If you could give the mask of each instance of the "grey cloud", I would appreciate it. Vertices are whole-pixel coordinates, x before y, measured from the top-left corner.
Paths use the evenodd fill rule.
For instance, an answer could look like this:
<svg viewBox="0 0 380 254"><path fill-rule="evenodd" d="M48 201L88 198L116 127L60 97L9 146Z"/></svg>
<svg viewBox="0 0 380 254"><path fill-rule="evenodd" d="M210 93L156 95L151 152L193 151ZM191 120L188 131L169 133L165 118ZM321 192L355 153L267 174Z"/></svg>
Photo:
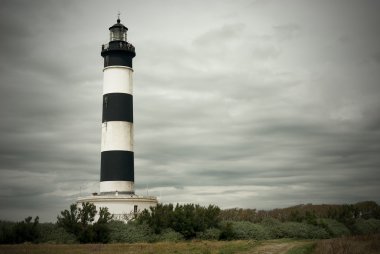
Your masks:
<svg viewBox="0 0 380 254"><path fill-rule="evenodd" d="M231 24L225 25L220 28L211 30L206 33L201 35L193 41L194 44L200 47L218 47L221 45L238 40L245 27L245 25L241 23L237 23L235 24Z"/></svg>
<svg viewBox="0 0 380 254"><path fill-rule="evenodd" d="M276 26L273 28L275 32L275 33L279 40L288 40L292 39L297 36L299 36L301 29L297 24L287 24L283 25Z"/></svg>
<svg viewBox="0 0 380 254"><path fill-rule="evenodd" d="M116 19L115 5L122 11L122 22L129 27L129 40L136 46L137 54L134 63L135 170L137 193L162 196L162 202L214 203L224 208L230 207L270 208L305 203L354 202L369 199L379 202L379 135L378 131L379 81L377 58L379 48L377 4L369 1L358 3L334 1L330 3L294 1L285 5L278 1L189 3L184 6L171 1L136 3L90 1L66 3L41 1L31 3L24 1L1 2L0 26L5 35L0 42L0 52L4 60L0 64L0 125L1 135L0 152L1 218L21 219L29 215L40 215L43 221L52 219L79 196L98 191L100 157L102 61L99 47L108 40L108 28Z"/></svg>
<svg viewBox="0 0 380 254"><path fill-rule="evenodd" d="M376 63L380 64L380 52L378 52L373 55L373 59L374 59Z"/></svg>

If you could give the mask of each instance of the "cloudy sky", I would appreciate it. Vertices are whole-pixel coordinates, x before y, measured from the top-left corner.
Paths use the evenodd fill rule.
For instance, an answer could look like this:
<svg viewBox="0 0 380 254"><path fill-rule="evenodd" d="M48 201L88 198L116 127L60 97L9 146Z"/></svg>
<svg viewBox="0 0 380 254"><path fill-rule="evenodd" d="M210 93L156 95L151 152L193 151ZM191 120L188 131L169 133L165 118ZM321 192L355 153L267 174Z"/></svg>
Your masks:
<svg viewBox="0 0 380 254"><path fill-rule="evenodd" d="M0 0L0 24L2 36L0 42L0 218L14 220L39 215L42 221L54 221L59 211L67 208L79 196L99 190L102 89L102 71L101 44L108 43L108 27L114 24L120 10L122 23L129 28L128 39L136 48L137 55L134 61L135 176L138 195L157 195L162 202L215 204L223 208L237 207L267 209L305 203L342 203L369 200L380 202L380 32L380 1L323 0L192 1L10 1Z"/></svg>

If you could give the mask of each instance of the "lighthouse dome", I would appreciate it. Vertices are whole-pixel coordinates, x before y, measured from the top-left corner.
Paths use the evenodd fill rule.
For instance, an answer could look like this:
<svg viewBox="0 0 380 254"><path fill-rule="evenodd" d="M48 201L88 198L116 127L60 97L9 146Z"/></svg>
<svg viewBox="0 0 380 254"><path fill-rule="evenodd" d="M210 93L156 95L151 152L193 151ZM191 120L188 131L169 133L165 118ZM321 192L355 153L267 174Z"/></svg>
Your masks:
<svg viewBox="0 0 380 254"><path fill-rule="evenodd" d="M120 23L120 18L118 18L117 21L117 23L110 27L109 30L111 30L113 28L123 28L127 30L128 30L128 28L124 26L124 25Z"/></svg>

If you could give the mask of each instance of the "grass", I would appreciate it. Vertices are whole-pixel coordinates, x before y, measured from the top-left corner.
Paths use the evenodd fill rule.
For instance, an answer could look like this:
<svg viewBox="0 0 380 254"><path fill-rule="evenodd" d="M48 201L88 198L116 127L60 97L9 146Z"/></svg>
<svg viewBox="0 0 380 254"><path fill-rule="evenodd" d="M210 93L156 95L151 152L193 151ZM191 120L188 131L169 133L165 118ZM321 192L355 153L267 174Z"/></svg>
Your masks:
<svg viewBox="0 0 380 254"><path fill-rule="evenodd" d="M309 243L304 245L295 247L289 250L286 254L312 254L315 248L316 244L317 243Z"/></svg>
<svg viewBox="0 0 380 254"><path fill-rule="evenodd" d="M0 254L38 254L85 254L89 253L102 254L191 254L230 254L267 253L306 254L363 254L361 253L371 254L380 253L380 235L373 235L371 236L358 236L316 241L314 240L299 240L285 239L257 241L253 240L227 241L186 241L174 243L172 242L147 243L121 244L29 244L7 245L0 245Z"/></svg>
<svg viewBox="0 0 380 254"><path fill-rule="evenodd" d="M162 242L158 243L122 244L70 244L66 245L62 244L30 244L8 245L0 245L0 253L14 254L18 253L39 254L83 254L87 253L108 254L135 254L139 253L144 254L188 254L192 253L199 254L232 254L247 250L254 247L250 241L233 241L229 242L207 241L195 241L193 242L182 242L176 243Z"/></svg>
<svg viewBox="0 0 380 254"><path fill-rule="evenodd" d="M318 241L316 244L315 250L312 254L363 254L361 253L370 254L376 254L380 253L380 235L378 234L376 235L356 236L336 238L337 239L331 239Z"/></svg>

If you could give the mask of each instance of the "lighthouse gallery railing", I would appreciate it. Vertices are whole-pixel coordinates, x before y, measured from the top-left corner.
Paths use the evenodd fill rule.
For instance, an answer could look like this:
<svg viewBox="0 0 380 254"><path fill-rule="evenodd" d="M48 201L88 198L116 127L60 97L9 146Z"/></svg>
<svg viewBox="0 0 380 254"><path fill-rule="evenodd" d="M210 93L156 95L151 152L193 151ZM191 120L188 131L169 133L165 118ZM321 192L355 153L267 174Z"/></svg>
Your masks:
<svg viewBox="0 0 380 254"><path fill-rule="evenodd" d="M123 50L135 53L135 47L131 44L125 41L111 41L110 43L104 44L102 46L102 53L103 51L112 50Z"/></svg>

